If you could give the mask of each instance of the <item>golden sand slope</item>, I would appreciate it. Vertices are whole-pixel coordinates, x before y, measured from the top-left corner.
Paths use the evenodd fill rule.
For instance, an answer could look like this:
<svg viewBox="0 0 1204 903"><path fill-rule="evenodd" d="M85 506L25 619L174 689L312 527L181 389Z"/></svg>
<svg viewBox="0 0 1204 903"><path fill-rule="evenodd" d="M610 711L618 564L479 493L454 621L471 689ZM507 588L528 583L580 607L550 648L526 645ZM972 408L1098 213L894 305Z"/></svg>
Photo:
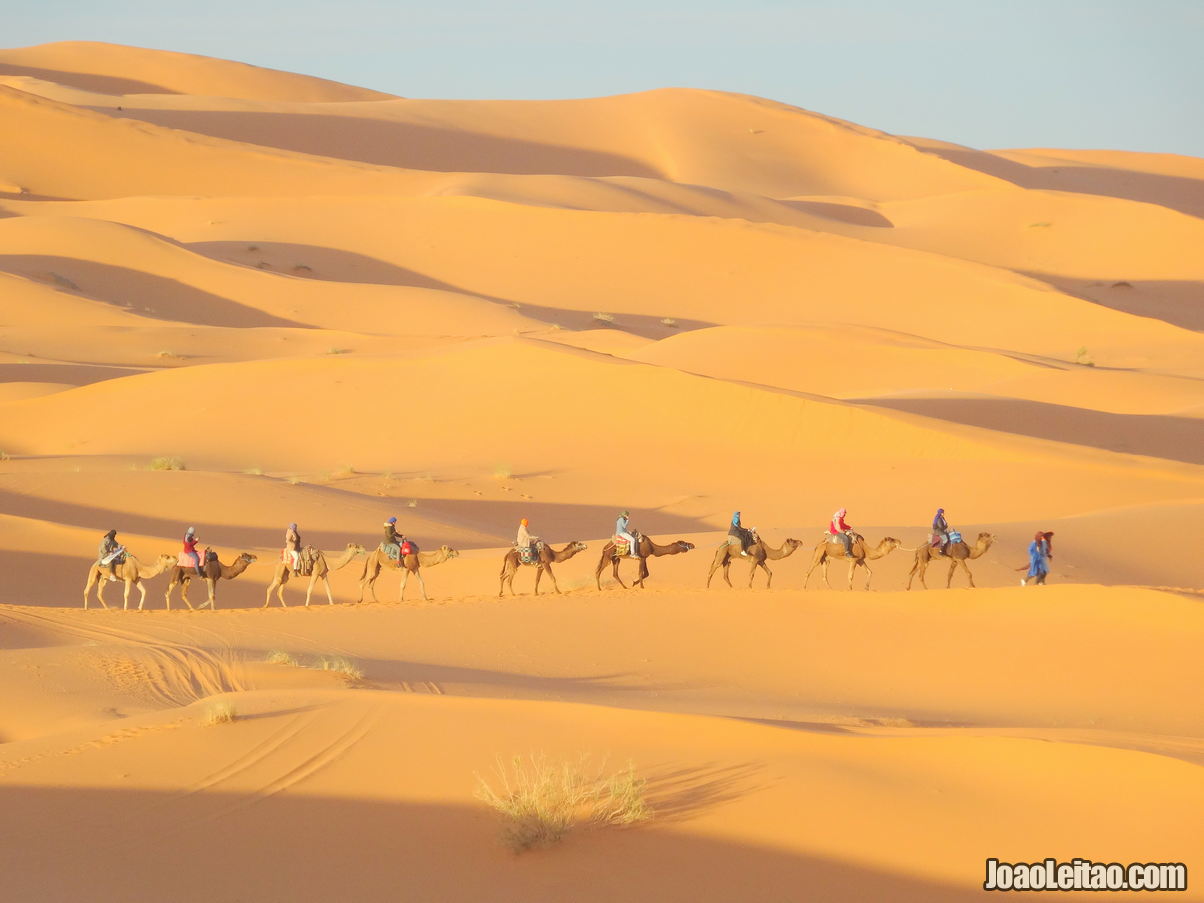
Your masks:
<svg viewBox="0 0 1204 903"><path fill-rule="evenodd" d="M1197 872L1204 752L1198 704L1204 489L1203 161L1178 156L1073 150L984 151L879 131L756 97L687 89L558 102L412 100L222 60L75 41L0 53L0 679L0 815L14 841L3 846L4 893L13 899L955 900L981 896L983 859L1182 860ZM656 817L642 828L576 832L558 849L513 857L472 787L497 758L534 753L637 766ZM427 551L449 543L461 556L423 571L429 603L390 571L377 582L378 605L328 607L322 586L302 612L306 580L287 583L288 611L261 611L289 522L334 560L350 542L373 549L390 514ZM163 612L165 577L147 580L147 613L77 611L91 554L111 527L143 562L176 550L188 524L228 563L245 551L259 560L217 589L217 613ZM498 569L521 516L558 549L577 539L589 547L553 570L561 595L531 597L532 568L516 576L519 597L497 601ZM690 541L692 552L652 559L647 590L618 590L599 556L620 508L659 542ZM911 563L937 505L969 539L988 532L995 545L969 564L978 590L937 562L916 582ZM843 505L872 544L892 536L903 546L853 576L841 561L807 575L830 512ZM773 545L802 544L764 575L740 561L705 582L734 508ZM349 689L337 672L263 662L271 651L357 661L367 686ZM1050 587L1017 586L1036 529L1055 532ZM360 598L362 557L331 575L339 604ZM231 724L203 725L217 701L242 716ZM121 609L123 586L105 584L105 601Z"/></svg>

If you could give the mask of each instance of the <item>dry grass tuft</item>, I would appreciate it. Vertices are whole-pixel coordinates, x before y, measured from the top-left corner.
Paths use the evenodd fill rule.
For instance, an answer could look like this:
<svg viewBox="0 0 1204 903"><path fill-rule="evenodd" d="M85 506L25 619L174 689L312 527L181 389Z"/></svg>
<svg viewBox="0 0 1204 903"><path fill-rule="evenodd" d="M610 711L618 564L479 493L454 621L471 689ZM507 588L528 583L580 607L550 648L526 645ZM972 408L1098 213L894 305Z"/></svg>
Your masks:
<svg viewBox="0 0 1204 903"><path fill-rule="evenodd" d="M317 661L314 667L319 670L336 672L342 675L348 684L356 684L363 680L365 672L354 662L346 657L324 656Z"/></svg>
<svg viewBox="0 0 1204 903"><path fill-rule="evenodd" d="M287 651L279 650L274 650L268 654L265 660L269 664L299 667L300 663L297 658Z"/></svg>
<svg viewBox="0 0 1204 903"><path fill-rule="evenodd" d="M234 722L238 717L233 704L227 701L216 701L207 706L204 714L203 725L212 726Z"/></svg>
<svg viewBox="0 0 1204 903"><path fill-rule="evenodd" d="M675 328L678 326L678 321L673 318L666 317L661 319L660 323L666 327Z"/></svg>
<svg viewBox="0 0 1204 903"><path fill-rule="evenodd" d="M595 312L593 315L593 320L605 324L613 324L615 321L615 315L605 312Z"/></svg>
<svg viewBox="0 0 1204 903"><path fill-rule="evenodd" d="M627 826L651 819L652 812L645 798L645 780L637 776L633 764L611 775L605 774L605 765L591 769L584 754L577 762L552 763L544 753L515 757L507 764L498 759L492 782L477 774L476 797L503 817L502 840L516 853L557 843L575 827Z"/></svg>
<svg viewBox="0 0 1204 903"><path fill-rule="evenodd" d="M164 471L182 471L186 469L185 464L181 458L173 456L160 456L151 460L149 466L151 470Z"/></svg>

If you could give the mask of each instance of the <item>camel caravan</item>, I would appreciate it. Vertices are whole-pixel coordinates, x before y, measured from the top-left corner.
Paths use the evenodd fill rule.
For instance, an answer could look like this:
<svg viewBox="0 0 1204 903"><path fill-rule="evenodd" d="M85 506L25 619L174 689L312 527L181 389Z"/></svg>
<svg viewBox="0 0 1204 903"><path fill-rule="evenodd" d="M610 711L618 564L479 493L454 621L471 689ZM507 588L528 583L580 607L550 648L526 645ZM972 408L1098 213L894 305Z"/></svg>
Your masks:
<svg viewBox="0 0 1204 903"><path fill-rule="evenodd" d="M335 605L329 575L362 558L357 605L369 597L377 603L376 582L387 570L400 574L399 594L402 601L411 577L415 578L423 600L430 601L422 571L459 557L459 552L446 544L433 551L424 551L397 530L397 517L387 519L381 542L371 551L353 541L339 552L327 553L303 542L295 522L285 530L284 545L265 594L265 609L275 597L281 607L287 607L283 593L290 580L307 580L304 604L307 608L320 581L330 605ZM144 610L147 580L166 572L165 609L170 610L175 588L188 610L215 609L219 581L235 579L257 561L257 556L245 551L226 565L212 549L200 550L196 528L188 527L179 554L162 553L150 564L143 564L118 542L115 530L110 530L101 541L97 560L90 566L84 592L84 609L88 609L92 593L102 608L108 608L103 595L109 582L123 583L123 610L129 610L131 589L139 590L138 611ZM802 584L805 590L816 569L829 589L828 568L832 561L848 562L848 589L852 590L857 569L865 569L864 590L869 590L873 572L869 563L900 549L914 556L906 587L909 591L916 577L924 588L928 565L949 562L945 588L949 588L958 569L964 572L970 587L976 586L968 563L985 555L997 538L991 533L981 532L972 546L946 522L943 508L937 510L927 542L913 549L905 548L900 540L889 536L872 545L846 522L847 512L843 507L834 514L823 537L815 546ZM766 589L772 588L773 571L769 563L786 559L805 545L800 539L788 538L775 549L751 527L745 527L738 511L733 514L727 536L716 549L704 584L709 588L717 571L730 589L732 564L744 561L749 565L747 585L751 589L758 571L764 571ZM644 588L649 575L649 560L693 551L696 545L682 538L662 544L632 527L628 510L617 517L613 537L604 545L595 570L595 586L601 591L603 573L609 566L612 580L624 589L629 588L620 575L620 566L629 559L637 565L631 587ZM576 539L557 549L530 532L528 519L521 519L513 547L503 555L498 596L514 595L513 579L525 566L534 569L534 592L537 596L545 573L557 594L562 592L552 568L587 550L587 544ZM1052 532L1038 532L1029 548L1029 564L1021 585L1043 585L1048 572L1048 559L1052 557ZM187 596L192 580L204 581L207 599L194 607Z"/></svg>

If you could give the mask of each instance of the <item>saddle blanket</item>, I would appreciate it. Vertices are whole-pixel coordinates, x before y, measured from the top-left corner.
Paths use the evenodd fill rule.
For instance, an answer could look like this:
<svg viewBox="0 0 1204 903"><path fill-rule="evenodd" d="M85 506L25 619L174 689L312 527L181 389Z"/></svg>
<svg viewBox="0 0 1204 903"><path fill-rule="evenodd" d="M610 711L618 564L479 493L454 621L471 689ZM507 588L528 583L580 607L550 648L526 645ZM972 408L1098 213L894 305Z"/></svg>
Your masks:
<svg viewBox="0 0 1204 903"><path fill-rule="evenodd" d="M181 552L178 556L177 561L177 566L184 568L194 568L194 563L191 556L186 553ZM207 549L204 554L200 556L202 561L206 563L217 560L217 553L211 550Z"/></svg>
<svg viewBox="0 0 1204 903"><path fill-rule="evenodd" d="M401 546L395 543L381 543L379 549L384 551L389 560L396 562L404 555L417 554L417 546L409 541L405 541Z"/></svg>

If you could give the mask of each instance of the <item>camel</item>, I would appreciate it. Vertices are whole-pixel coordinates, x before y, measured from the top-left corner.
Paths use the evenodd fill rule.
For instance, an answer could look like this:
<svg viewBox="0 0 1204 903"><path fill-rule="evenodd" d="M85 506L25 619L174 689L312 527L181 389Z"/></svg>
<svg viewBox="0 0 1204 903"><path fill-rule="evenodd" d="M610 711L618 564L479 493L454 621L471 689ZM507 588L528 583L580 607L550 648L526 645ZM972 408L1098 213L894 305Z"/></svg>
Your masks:
<svg viewBox="0 0 1204 903"><path fill-rule="evenodd" d="M695 545L681 539L662 547L645 535L639 534L636 551L639 559L639 568L637 578L632 584L644 589L644 581L649 575L647 564L648 557L658 557L683 553L694 549ZM627 588L619 576L619 564L626 556L621 557L615 554L616 548L613 539L604 546L595 574L597 587L600 591L600 575L609 560L613 565L613 576L622 588Z"/></svg>
<svg viewBox="0 0 1204 903"><path fill-rule="evenodd" d="M131 587L136 586L141 594L137 610L141 611L145 600L146 590L141 581L159 575L175 564L176 556L169 554L160 554L153 565L146 567L142 566L135 557L127 554L123 562L116 567L116 577L124 582L124 595L123 610L128 610L128 605ZM108 581L108 566L101 566L94 563L91 568L84 591L84 610L89 608L89 596L95 584L97 600L104 609L108 608L103 598L103 592Z"/></svg>
<svg viewBox="0 0 1204 903"><path fill-rule="evenodd" d="M209 607L215 610L216 582L220 579L233 579L243 572L252 563L257 560L257 556L244 552L230 565L224 565L215 556L207 561L202 567L208 591L208 600L196 609L188 601L188 590L191 580L198 577L194 566L182 566L177 563L171 569L171 575L165 592L166 608L170 610L172 593L176 585L181 585L181 597L190 610L197 610Z"/></svg>
<svg viewBox="0 0 1204 903"><path fill-rule="evenodd" d="M767 589L770 588L773 575L765 560L779 560L787 557L803 545L802 541L788 538L778 550L771 547L758 536L748 550L748 560L751 564L749 575L748 587L751 588L758 567L763 568L767 575ZM729 569L732 562L741 559L739 542L729 543L724 544L717 549L707 579L708 589L715 572L722 566L722 576L728 586L732 586L729 577Z"/></svg>
<svg viewBox="0 0 1204 903"><path fill-rule="evenodd" d="M377 579L383 569L401 568L404 564L404 572L400 587L400 597L404 601L404 593L410 574L416 575L425 601L429 601L420 567L432 567L459 556L459 552L444 544L438 551L404 555L404 560L394 566L385 552L378 547L369 554L360 578L361 594L356 604L362 603L366 592L371 591L372 602L377 602L374 586Z"/></svg>
<svg viewBox="0 0 1204 903"><path fill-rule="evenodd" d="M928 564L933 560L946 559L951 561L947 582L947 588L951 587L951 582L955 571L959 566L966 572L971 588L975 587L972 575L966 563L966 559L976 559L984 554L990 547L997 537L988 532L981 532L972 548L963 541L951 543L948 548L948 553L942 553L940 549L925 545L915 550L915 559L910 572L906 589L910 590L913 578L917 576L926 590L925 573Z"/></svg>
<svg viewBox="0 0 1204 903"><path fill-rule="evenodd" d="M901 547L901 541L891 537L886 537L873 549L867 548L864 538L857 534L852 544L852 555L846 555L844 544L833 539L821 541L815 548L812 562L804 581L804 590L810 577L815 568L822 565L822 573L825 585L830 588L827 573L829 560L846 558L850 561L848 587L852 590L854 572L857 567L864 567L868 573L864 589L869 590L872 572L866 561L883 557L895 549Z"/></svg>
<svg viewBox="0 0 1204 903"><path fill-rule="evenodd" d="M357 556L365 553L364 547L354 543L349 543L341 557L331 564L327 563L324 553L320 550L313 550L314 558L305 600L305 607L309 607L312 592L318 579L322 579L328 598L328 603L334 605L333 598L328 576L330 572L341 569ZM273 590L277 592L277 597L282 607L287 607L283 597L284 586L292 575L292 568L283 560L277 564L272 581L267 590L264 607L269 607Z"/></svg>
<svg viewBox="0 0 1204 903"><path fill-rule="evenodd" d="M536 567L535 594L538 595L538 586L545 570L553 583L554 589L557 593L561 593L551 568L551 564L565 562L588 547L584 542L573 541L560 550L554 550L544 543L539 547L537 563L533 562L530 566ZM512 595L514 595L513 584L514 575L522 564L518 549L511 549L504 557L500 578L499 598L503 596L505 588L508 584Z"/></svg>

